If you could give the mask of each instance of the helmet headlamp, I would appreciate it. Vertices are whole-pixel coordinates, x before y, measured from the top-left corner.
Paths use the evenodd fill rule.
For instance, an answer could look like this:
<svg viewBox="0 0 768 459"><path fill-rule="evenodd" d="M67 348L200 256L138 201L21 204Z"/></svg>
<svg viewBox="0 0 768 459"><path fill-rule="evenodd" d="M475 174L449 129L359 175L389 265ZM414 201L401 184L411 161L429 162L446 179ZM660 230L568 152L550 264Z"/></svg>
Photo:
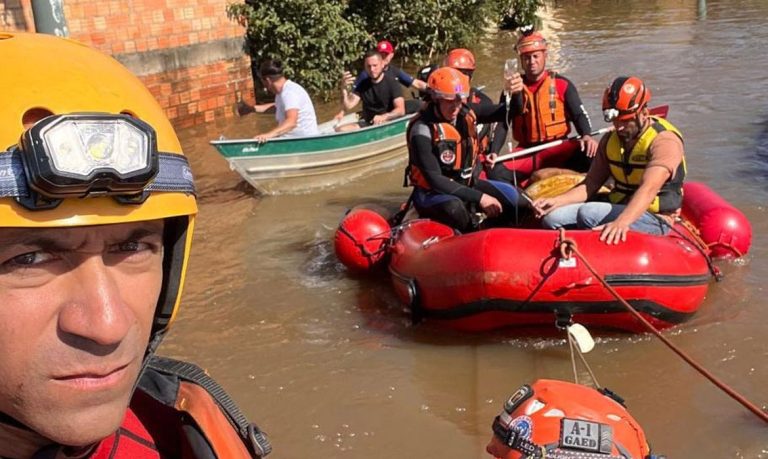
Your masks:
<svg viewBox="0 0 768 459"><path fill-rule="evenodd" d="M31 189L48 199L60 199L93 195L140 195L158 173L159 165L156 136L154 129L142 121L127 115L84 113L49 116L39 121L22 135L21 156L28 183Z"/></svg>
<svg viewBox="0 0 768 459"><path fill-rule="evenodd" d="M603 117L605 122L611 122L618 118L620 114L619 110L618 110L614 108L611 108L603 110Z"/></svg>

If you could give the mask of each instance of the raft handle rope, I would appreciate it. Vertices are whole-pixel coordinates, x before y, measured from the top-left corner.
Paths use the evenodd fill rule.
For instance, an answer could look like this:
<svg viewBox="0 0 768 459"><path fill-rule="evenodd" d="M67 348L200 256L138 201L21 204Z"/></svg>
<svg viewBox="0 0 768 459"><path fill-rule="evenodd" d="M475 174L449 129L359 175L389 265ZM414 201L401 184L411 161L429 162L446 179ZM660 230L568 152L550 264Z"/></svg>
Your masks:
<svg viewBox="0 0 768 459"><path fill-rule="evenodd" d="M575 255L584 265L602 284L627 310L631 314L668 347L702 375L728 395L750 411L763 421L768 423L768 414L715 376L665 337L661 332L643 317L640 313L618 294L614 288L594 269L584 256L578 249L574 241L565 237L565 229L560 228L559 233L559 242L561 254L570 256Z"/></svg>
<svg viewBox="0 0 768 459"><path fill-rule="evenodd" d="M676 219L689 233L691 237L686 236L683 232L671 225L666 220L655 214L651 214L663 225L669 226L671 230L683 239L692 244L701 254L704 257L710 271L717 282L719 282L725 277L721 271L714 263L711 257L706 252L712 245L707 244L700 236L700 232L695 226L685 219L678 217ZM742 254L738 250L733 247L729 247L741 258Z"/></svg>

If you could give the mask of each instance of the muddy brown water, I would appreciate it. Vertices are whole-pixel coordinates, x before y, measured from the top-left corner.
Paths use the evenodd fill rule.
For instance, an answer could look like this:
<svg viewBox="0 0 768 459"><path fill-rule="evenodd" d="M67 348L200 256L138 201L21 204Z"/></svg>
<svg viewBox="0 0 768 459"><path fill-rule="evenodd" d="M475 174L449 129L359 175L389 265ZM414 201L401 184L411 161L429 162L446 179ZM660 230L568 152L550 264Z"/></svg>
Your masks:
<svg viewBox="0 0 768 459"><path fill-rule="evenodd" d="M401 186L402 170L393 170L312 194L263 197L254 194L206 142L223 134L231 138L249 136L272 125L272 117L251 115L225 124L211 125L179 133L198 179L201 205L182 310L160 352L198 362L226 387L248 416L268 431L278 458L321 457L377 458L410 457L484 458L491 422L505 398L521 384L539 378L573 379L567 346L560 337L522 337L508 331L479 336L454 333L427 324L413 325L384 280L351 278L333 257L331 238L345 209L365 202L397 203L408 195ZM706 182L745 213L751 221L754 233L751 254L738 263L719 263L727 278L711 287L707 298L694 319L666 333L676 344L756 404L768 406L768 298L764 279L768 276L767 245L768 113L768 22L768 3L764 0L708 1L704 12L701 1L584 1L561 1L545 12L552 51L549 64L575 82L598 127L601 91L615 75L635 74L644 78L653 91L654 103L671 105L669 119L685 133L689 178ZM587 358L601 383L622 395L643 427L655 451L671 458L768 458L768 428L650 336L603 336ZM511 56L514 37L504 32L490 35L474 51L480 64L474 79L496 97L504 60ZM320 119L328 119L338 107L335 103L318 106Z"/></svg>

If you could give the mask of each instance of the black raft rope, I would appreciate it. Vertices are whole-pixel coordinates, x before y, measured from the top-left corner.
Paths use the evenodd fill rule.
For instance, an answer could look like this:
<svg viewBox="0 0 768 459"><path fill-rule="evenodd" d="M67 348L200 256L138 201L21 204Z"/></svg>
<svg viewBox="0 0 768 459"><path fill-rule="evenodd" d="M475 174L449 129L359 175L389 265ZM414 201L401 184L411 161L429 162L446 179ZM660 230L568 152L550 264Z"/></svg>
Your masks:
<svg viewBox="0 0 768 459"><path fill-rule="evenodd" d="M720 380L669 340L631 305L618 294L608 283L590 264L579 250L575 241L566 237L565 229L561 228L559 232L559 239L558 243L561 257L567 259L576 256L584 265L619 302L646 328L668 347L708 380L758 417L768 424L768 413L751 402L732 388ZM589 368L577 345L571 341L570 333L568 333L572 354L575 347L578 354L584 364ZM599 386L590 368L590 373L595 384ZM572 362L574 367L575 373L575 362Z"/></svg>

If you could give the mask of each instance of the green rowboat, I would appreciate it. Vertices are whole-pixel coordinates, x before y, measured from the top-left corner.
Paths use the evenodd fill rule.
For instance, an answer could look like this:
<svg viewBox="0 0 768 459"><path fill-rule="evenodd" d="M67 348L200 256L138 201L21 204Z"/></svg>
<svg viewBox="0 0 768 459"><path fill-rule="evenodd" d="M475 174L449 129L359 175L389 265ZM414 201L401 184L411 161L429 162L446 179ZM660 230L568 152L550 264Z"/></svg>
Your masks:
<svg viewBox="0 0 768 459"><path fill-rule="evenodd" d="M227 140L216 140L209 142L229 161L230 167L261 193L268 194L294 193L332 186L358 178L378 170L404 163L407 157L405 131L410 115L386 123L353 131L338 133L332 130L336 122L329 122L319 125L321 135L308 137L276 139L260 144L251 139ZM349 118L344 118L343 123L349 122Z"/></svg>

